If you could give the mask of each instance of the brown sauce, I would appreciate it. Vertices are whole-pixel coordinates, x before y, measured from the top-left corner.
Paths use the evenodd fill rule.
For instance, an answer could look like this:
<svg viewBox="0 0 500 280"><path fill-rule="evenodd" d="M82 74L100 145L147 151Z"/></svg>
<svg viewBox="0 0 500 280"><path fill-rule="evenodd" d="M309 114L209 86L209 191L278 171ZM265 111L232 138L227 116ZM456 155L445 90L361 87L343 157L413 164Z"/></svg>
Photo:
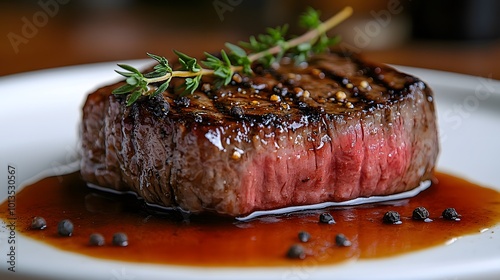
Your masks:
<svg viewBox="0 0 500 280"><path fill-rule="evenodd" d="M277 266L300 262L286 257L287 250L293 244L300 243L297 236L300 231L308 231L311 236L310 241L302 244L306 250L306 259L314 259L314 264L331 264L348 260L381 258L424 249L434 246L443 246L453 238L469 234L478 234L500 222L500 193L442 173L436 174L438 182L414 198L384 203L352 207L334 208L277 216L270 216L245 222L238 222L233 219L210 216L199 216L183 217L179 213L155 214L134 197L127 195L115 195L88 189L77 173L62 176L45 178L25 188L16 195L16 214L19 232L34 239L64 250L99 258L136 262L205 266ZM62 237L57 235L57 223L63 219L71 219L75 228L72 237ZM419 206L425 206L429 211L432 222L411 220L412 211ZM382 222L383 214L390 210L399 211L403 223L399 225L389 225ZM112 234L122 231L128 235L129 243L127 247L111 246ZM453 206L461 216L461 221L449 221L440 217L443 210ZM106 239L106 244L101 247L88 246L89 235L96 232L101 233ZM43 230L29 229L33 216L45 217L48 227ZM318 223L318 215L323 212L331 212L337 224L330 225ZM353 244L349 247L337 247L334 240L337 233L343 233ZM8 219L7 202L0 205L0 217Z"/></svg>

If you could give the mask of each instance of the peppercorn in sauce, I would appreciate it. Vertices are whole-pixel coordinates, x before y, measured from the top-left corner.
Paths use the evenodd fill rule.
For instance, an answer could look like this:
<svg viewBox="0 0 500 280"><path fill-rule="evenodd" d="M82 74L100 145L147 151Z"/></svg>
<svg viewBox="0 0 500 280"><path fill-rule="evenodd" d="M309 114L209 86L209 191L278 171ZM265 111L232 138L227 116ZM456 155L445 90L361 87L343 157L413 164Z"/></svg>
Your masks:
<svg viewBox="0 0 500 280"><path fill-rule="evenodd" d="M47 178L26 187L18 193L16 214L20 233L60 249L97 258L134 262L171 264L197 266L280 266L311 263L306 260L313 258L315 265L327 265L347 261L388 257L436 246L444 246L449 241L466 234L492 234L490 230L481 231L500 223L500 192L478 186L445 174L437 173L437 183L413 198L385 203L307 211L279 216L260 217L246 222L237 221L232 218L210 215L196 215L186 216L176 212L159 212L155 209L147 207L133 196L104 193L88 188L75 172L69 175ZM5 202L0 207L0 217L6 220L8 206Z"/></svg>

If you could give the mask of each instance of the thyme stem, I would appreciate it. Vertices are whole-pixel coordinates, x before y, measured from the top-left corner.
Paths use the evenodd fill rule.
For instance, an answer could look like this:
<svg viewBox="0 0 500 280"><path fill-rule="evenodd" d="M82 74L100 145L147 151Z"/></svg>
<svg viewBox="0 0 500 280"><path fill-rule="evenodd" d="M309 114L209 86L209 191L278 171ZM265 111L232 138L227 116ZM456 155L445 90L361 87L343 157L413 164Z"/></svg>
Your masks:
<svg viewBox="0 0 500 280"><path fill-rule="evenodd" d="M214 70L202 68L201 70L197 72L187 71L173 71L162 76L153 78L146 78L147 83L153 83L160 82L176 77L183 78L194 77L213 74Z"/></svg>
<svg viewBox="0 0 500 280"><path fill-rule="evenodd" d="M248 57L251 62L258 60L263 57L276 54L284 50L292 48L306 42L312 42L316 41L319 36L337 25L352 15L353 11L352 7L348 6L321 24L316 28L309 31L305 33L299 37L292 39L286 42L282 45L277 45L267 50L257 53L249 55Z"/></svg>

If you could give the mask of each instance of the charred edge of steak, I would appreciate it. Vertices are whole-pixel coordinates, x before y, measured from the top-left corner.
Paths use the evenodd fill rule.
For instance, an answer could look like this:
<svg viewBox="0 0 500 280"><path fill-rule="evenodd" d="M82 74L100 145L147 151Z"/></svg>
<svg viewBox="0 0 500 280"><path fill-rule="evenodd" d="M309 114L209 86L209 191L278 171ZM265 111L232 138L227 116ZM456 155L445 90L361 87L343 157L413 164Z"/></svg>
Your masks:
<svg viewBox="0 0 500 280"><path fill-rule="evenodd" d="M285 59L278 68L265 69L256 65L254 76L245 76L233 80L230 85L220 88L212 88L210 77L204 78L202 88L191 96L179 97L175 92L176 82L161 96L153 98L143 97L131 106L126 108L124 98L110 94L120 83L100 89L88 97L83 109L82 140L83 153L81 171L83 178L93 184L118 190L133 190L148 203L196 212L210 211L233 216L245 215L254 211L330 201L341 201L364 196L392 194L416 188L421 181L431 179L439 149L432 91L419 79L400 72L388 66L365 62L357 57L333 54L314 56L306 67L295 65Z"/></svg>

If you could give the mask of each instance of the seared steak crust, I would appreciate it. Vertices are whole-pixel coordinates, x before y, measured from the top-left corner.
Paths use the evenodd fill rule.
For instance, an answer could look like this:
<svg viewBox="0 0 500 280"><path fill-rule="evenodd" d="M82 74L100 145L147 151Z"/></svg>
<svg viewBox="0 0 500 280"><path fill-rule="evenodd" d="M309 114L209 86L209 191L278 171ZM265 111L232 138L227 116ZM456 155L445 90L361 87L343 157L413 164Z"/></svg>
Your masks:
<svg viewBox="0 0 500 280"><path fill-rule="evenodd" d="M254 211L329 201L342 201L360 197L398 193L415 188L422 181L432 177L438 152L438 137L432 92L423 81L387 66L364 62L355 57L333 54L314 56L307 65L296 65L284 59L280 65L271 69L254 66L254 76L236 76L230 85L217 89L210 86L211 80L205 79L202 88L191 96L179 97L174 92L174 84L163 96L156 98L143 98L130 107L125 106L123 98L110 94L120 83L102 88L89 95L83 108L81 175L89 182L106 188L134 191L148 203L176 207L193 212L210 211L233 216L245 215Z"/></svg>

